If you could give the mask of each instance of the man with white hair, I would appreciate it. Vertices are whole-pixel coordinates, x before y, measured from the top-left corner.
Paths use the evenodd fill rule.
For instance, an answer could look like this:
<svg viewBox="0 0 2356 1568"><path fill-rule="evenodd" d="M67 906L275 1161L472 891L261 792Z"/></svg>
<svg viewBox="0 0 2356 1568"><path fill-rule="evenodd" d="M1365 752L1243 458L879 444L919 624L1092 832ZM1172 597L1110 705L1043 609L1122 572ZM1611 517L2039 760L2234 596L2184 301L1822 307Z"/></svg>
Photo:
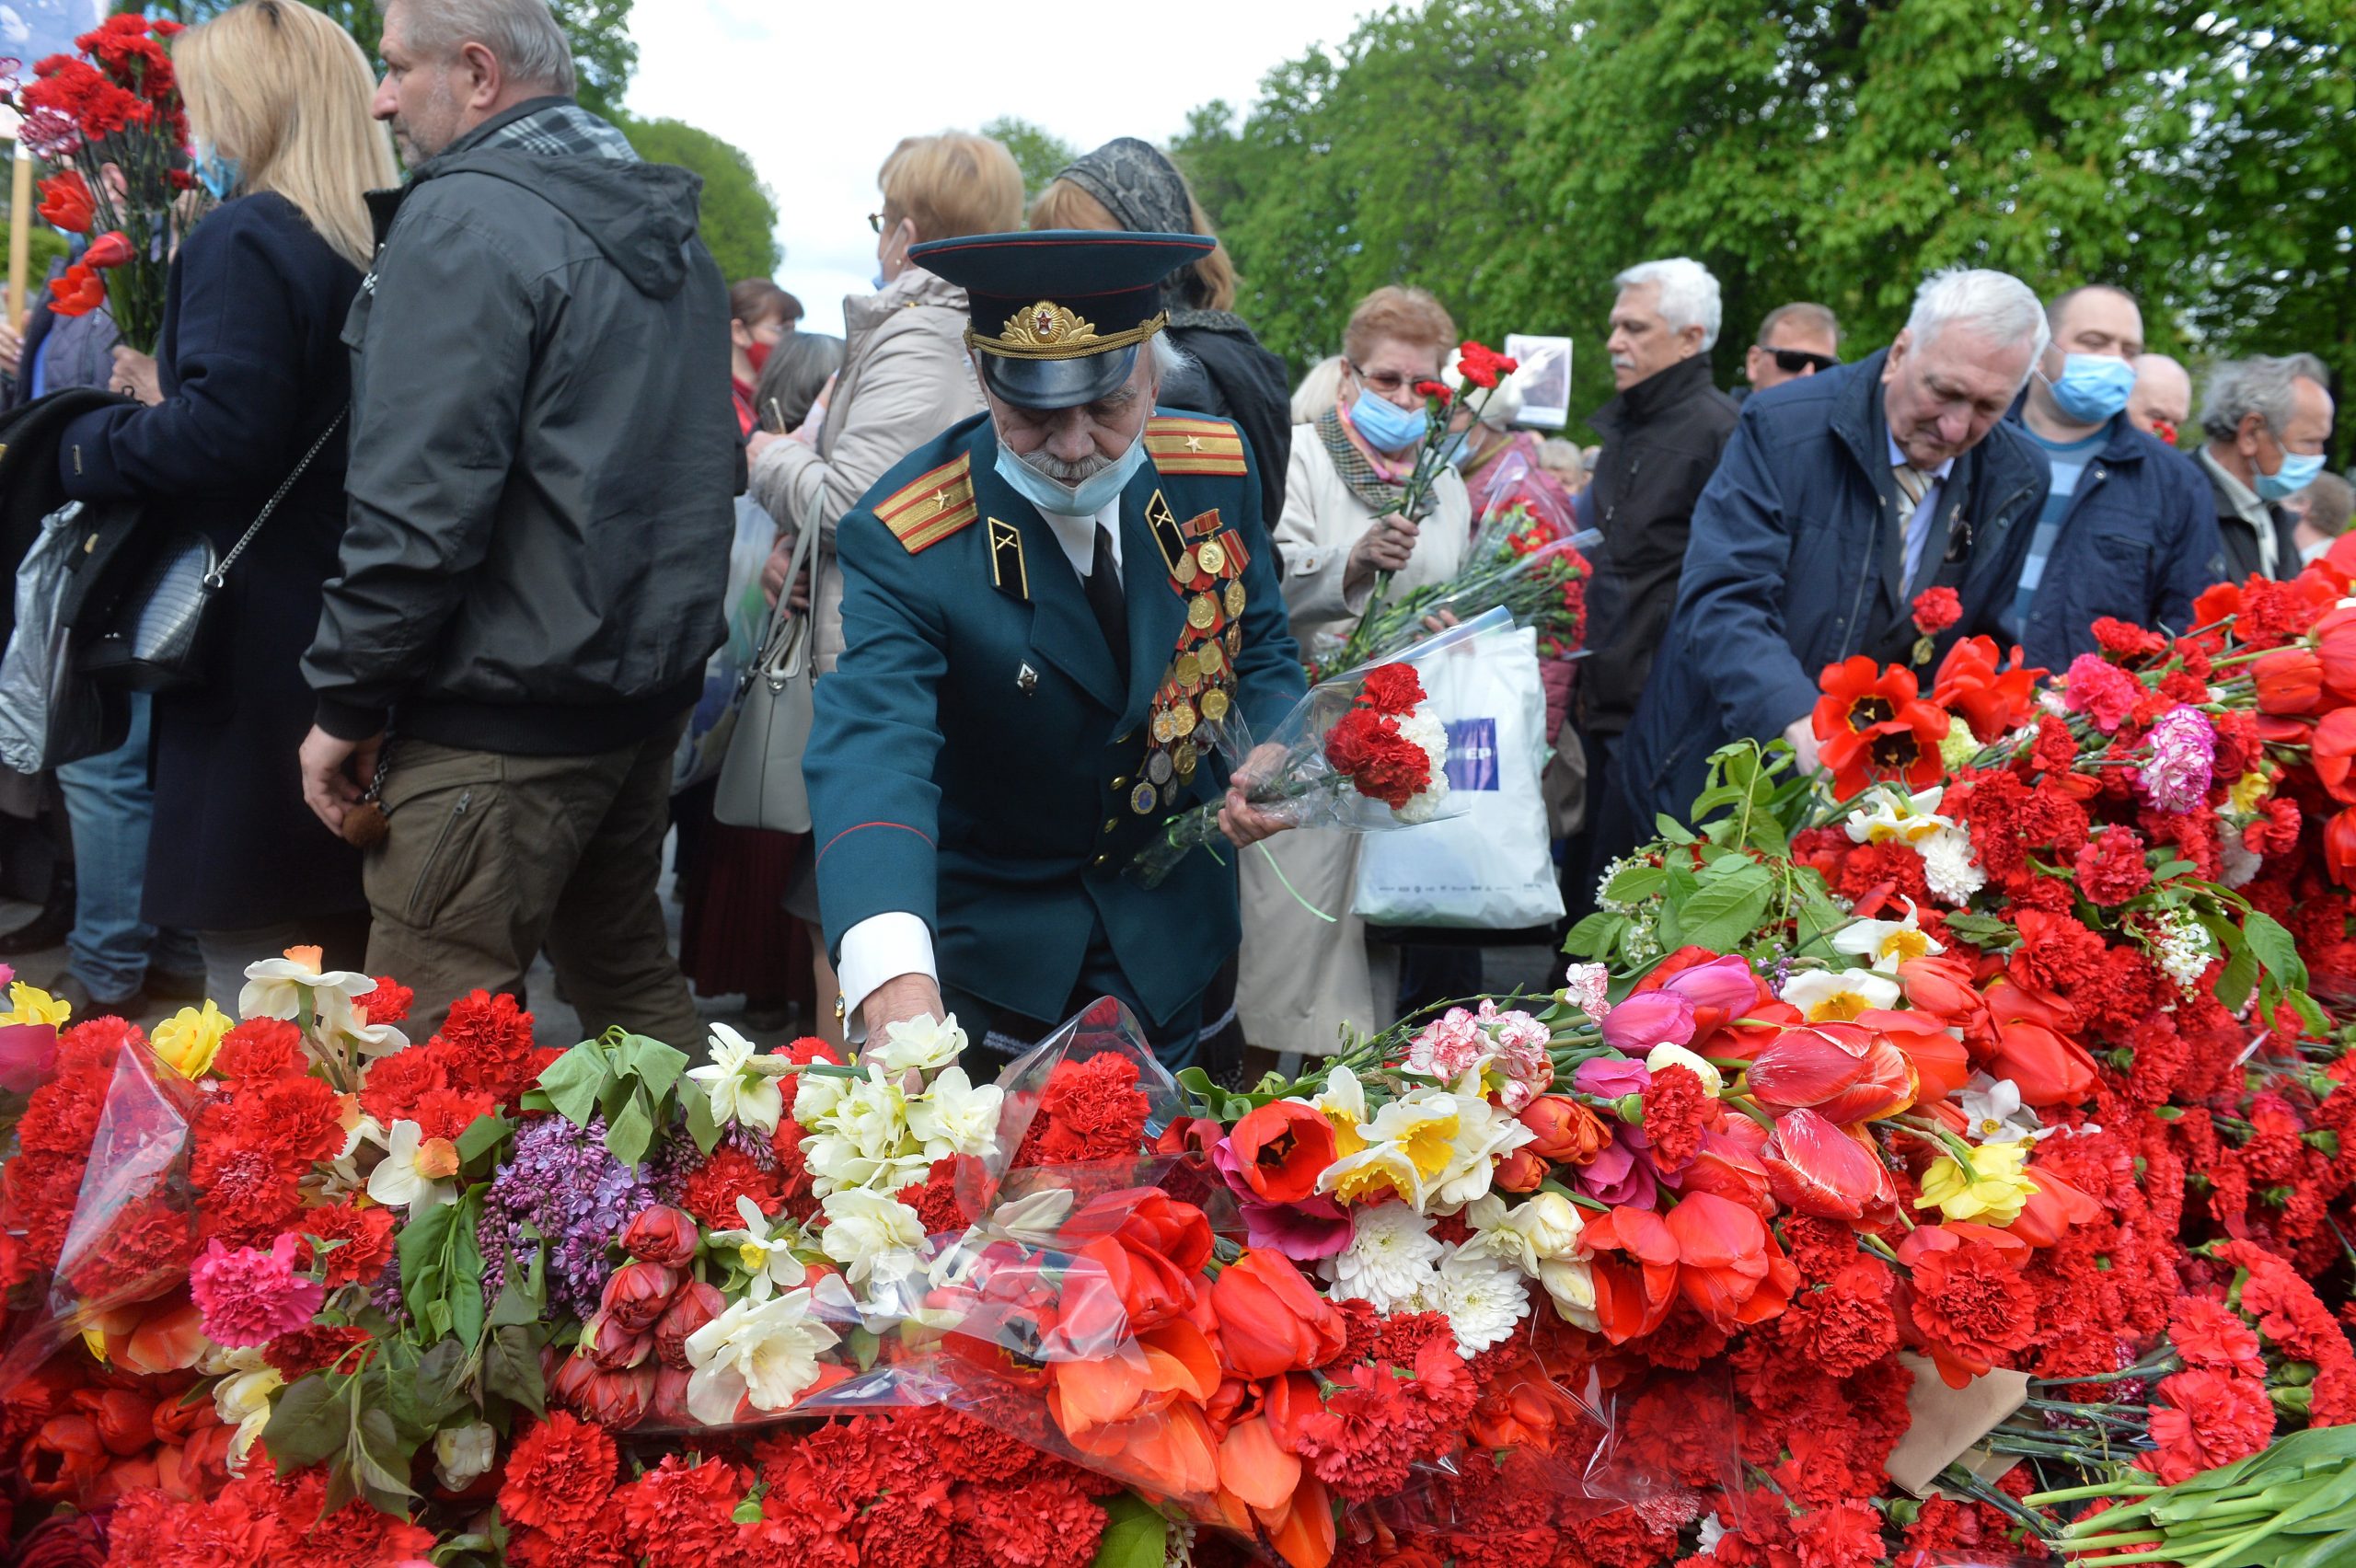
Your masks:
<svg viewBox="0 0 2356 1568"><path fill-rule="evenodd" d="M2135 377L2126 411L2130 423L2172 447L2177 446L2179 431L2190 421L2192 386L2183 363L2165 354L2147 352L2138 354L2133 361Z"/></svg>
<svg viewBox="0 0 2356 1568"><path fill-rule="evenodd" d="M2293 516L2281 505L2320 474L2335 413L2326 367L2314 354L2297 353L2281 357L2260 355L2221 364L2213 371L2200 417L2205 442L2196 456L2212 486L2230 581L2240 582L2254 572L2281 581L2297 575L2303 565Z"/></svg>
<svg viewBox="0 0 2356 1568"><path fill-rule="evenodd" d="M1810 771L1818 750L1809 721L1824 667L1859 653L1881 663L1914 663L1915 602L1933 588L1955 593L1961 616L1934 636L1923 679L1957 638L2000 630L2048 485L2048 465L2004 418L2043 352L2049 335L2042 304L2019 279L1991 271L1948 269L1920 288L1908 323L1887 350L1749 400L1724 459L1698 503L1678 609L1619 769L1623 784L1604 805L1623 853L1658 812L1689 812L1713 751L1733 741L1787 739Z"/></svg>
<svg viewBox="0 0 2356 1568"><path fill-rule="evenodd" d="M1603 533L1588 593L1588 648L1577 697L1591 800L1609 778L1622 737L1632 721L1675 605L1695 504L1735 427L1738 406L1712 382L1710 353L1719 335L1722 309L1718 282L1700 262L1681 257L1642 263L1618 275L1608 346L1618 395L1588 419L1604 441L1590 486L1581 498L1581 520ZM1576 916L1590 906L1591 881L1583 871L1590 828L1566 850L1566 899Z"/></svg>
<svg viewBox="0 0 2356 1568"><path fill-rule="evenodd" d="M469 990L515 992L544 948L589 1034L614 1023L694 1051L706 1033L669 946L658 890L675 751L723 630L721 605L745 456L729 394L730 316L725 282L699 234L698 178L683 168L641 161L618 131L572 100L572 54L544 0L390 0L379 51L387 69L374 102L411 166L401 190L372 196L378 248L343 334L354 349L347 525L305 671L318 704L300 757L306 799L326 825L361 847L373 921L368 973L399 975L426 1032Z"/></svg>

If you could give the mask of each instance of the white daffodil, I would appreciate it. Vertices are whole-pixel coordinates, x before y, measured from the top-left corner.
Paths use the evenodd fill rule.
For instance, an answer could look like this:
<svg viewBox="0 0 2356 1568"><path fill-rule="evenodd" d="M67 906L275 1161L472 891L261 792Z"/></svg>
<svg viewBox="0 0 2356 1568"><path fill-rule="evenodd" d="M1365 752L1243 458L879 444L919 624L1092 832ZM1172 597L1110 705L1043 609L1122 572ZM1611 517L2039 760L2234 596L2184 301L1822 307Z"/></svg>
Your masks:
<svg viewBox="0 0 2356 1568"><path fill-rule="evenodd" d="M1421 1206L1427 1212L1451 1212L1491 1192L1497 1159L1536 1138L1535 1133L1479 1092L1477 1069L1453 1093L1458 1104L1456 1129L1450 1142L1447 1164L1430 1187Z"/></svg>
<svg viewBox="0 0 2356 1568"><path fill-rule="evenodd" d="M1528 1276L1539 1279L1547 1262L1580 1256L1584 1222L1576 1206L1558 1193L1542 1192L1509 1208L1505 1200L1494 1194L1478 1199L1464 1213L1474 1232L1474 1243L1496 1256L1516 1264Z"/></svg>
<svg viewBox="0 0 2356 1568"><path fill-rule="evenodd" d="M1967 1119L1966 1136L1977 1144L1998 1144L2041 1140L2056 1129L2044 1127L2034 1112L2024 1107L2017 1083L2008 1078L1998 1079L1975 1072L1968 1085L1958 1096L1958 1105Z"/></svg>
<svg viewBox="0 0 2356 1568"><path fill-rule="evenodd" d="M1324 1090L1309 1102L1325 1116L1334 1130L1337 1155L1350 1155L1365 1147L1366 1141L1360 1131L1369 1118L1363 1087L1352 1069L1337 1066L1330 1070Z"/></svg>
<svg viewBox="0 0 2356 1568"><path fill-rule="evenodd" d="M687 1076L705 1089L715 1125L740 1124L766 1134L774 1134L783 1113L783 1091L777 1078L760 1070L758 1047L729 1025L716 1022L710 1026L710 1064L688 1069Z"/></svg>
<svg viewBox="0 0 2356 1568"><path fill-rule="evenodd" d="M826 1121L839 1105L852 1079L843 1075L806 1073L797 1075L792 1118L805 1129L815 1128Z"/></svg>
<svg viewBox="0 0 2356 1568"><path fill-rule="evenodd" d="M1907 915L1902 920L1856 919L1833 934L1832 944L1837 951L1865 959L1870 968L1887 974L1895 974L1900 964L1913 959L1945 952L1945 946L1921 929L1918 908L1907 900Z"/></svg>
<svg viewBox="0 0 2356 1568"><path fill-rule="evenodd" d="M1866 970L1807 971L1795 975L1781 990L1780 998L1800 1010L1810 1023L1847 1021L1865 1010L1895 1008L1902 993L1897 982Z"/></svg>
<svg viewBox="0 0 2356 1568"><path fill-rule="evenodd" d="M735 1205L744 1228L714 1232L709 1239L716 1255L731 1255L748 1278L746 1296L755 1300L765 1299L780 1288L792 1288L803 1284L809 1271L793 1254L791 1247L799 1238L799 1228L790 1216L781 1213L773 1226L750 1196L739 1195Z"/></svg>
<svg viewBox="0 0 2356 1568"><path fill-rule="evenodd" d="M350 972L321 970L322 951L315 946L288 949L282 958L260 960L247 968L247 982L239 993L238 1009L241 1019L264 1017L295 1020L301 1009L301 990L311 990L316 1001L322 991L334 991L349 1003L376 989L377 983L372 976Z"/></svg>
<svg viewBox="0 0 2356 1568"><path fill-rule="evenodd" d="M907 1130L921 1143L928 1161L960 1154L985 1159L996 1151L1003 1090L995 1084L973 1086L963 1066L953 1065L941 1070L929 1085L923 1095L907 1102Z"/></svg>
<svg viewBox="0 0 2356 1568"><path fill-rule="evenodd" d="M316 993L318 1011L324 1030L351 1040L362 1057L379 1058L407 1048L410 1043L404 1032L392 1025L369 1022L366 1008L358 1005L340 988L328 987Z"/></svg>
<svg viewBox="0 0 2356 1568"><path fill-rule="evenodd" d="M1645 1065L1649 1073L1657 1073L1670 1066L1682 1066L1692 1072L1711 1097L1717 1098L1723 1094L1724 1082L1720 1070L1705 1058L1680 1044L1663 1043L1653 1047L1646 1057Z"/></svg>
<svg viewBox="0 0 2356 1568"><path fill-rule="evenodd" d="M455 1146L446 1138L424 1138L418 1122L397 1120L388 1133L386 1155L371 1173L367 1184L368 1196L386 1207L408 1207L414 1214L435 1205L457 1202L458 1194L454 1178L461 1164Z"/></svg>
<svg viewBox="0 0 2356 1568"><path fill-rule="evenodd" d="M826 1129L849 1139L865 1158L881 1160L902 1153L908 1138L908 1097L896 1079L887 1078L880 1065L867 1064L867 1078L849 1079L842 1100L824 1123Z"/></svg>
<svg viewBox="0 0 2356 1568"><path fill-rule="evenodd" d="M886 1193L854 1188L829 1194L821 1205L827 1223L820 1239L826 1256L844 1265L847 1280L853 1286L895 1285L916 1271L918 1251L927 1238L918 1212Z"/></svg>
<svg viewBox="0 0 2356 1568"><path fill-rule="evenodd" d="M271 1396L284 1384L278 1371L260 1362L258 1351L253 1355L254 1365L223 1379L214 1389L216 1414L223 1424L235 1428L226 1465L231 1474L240 1473L252 1447L267 1425L271 1413Z"/></svg>
<svg viewBox="0 0 2356 1568"><path fill-rule="evenodd" d="M895 1021L886 1027L884 1041L880 1047L872 1043L859 1054L860 1065L878 1064L887 1072L896 1073L912 1067L927 1073L955 1062L968 1043L953 1014L939 1020L927 1014L912 1020Z"/></svg>
<svg viewBox="0 0 2356 1568"><path fill-rule="evenodd" d="M699 1421L713 1426L734 1423L740 1405L748 1399L756 1410L773 1412L785 1409L819 1378L818 1356L841 1343L836 1332L812 1315L813 1293L804 1288L764 1299L742 1298L686 1340L685 1350L692 1369L687 1390L687 1409Z"/></svg>
<svg viewBox="0 0 2356 1568"><path fill-rule="evenodd" d="M1953 827L1952 820L1936 813L1944 793L1941 785L1911 794L1902 794L1893 786L1885 786L1877 790L1844 820L1843 827L1853 842L1860 844L1917 843L1943 827Z"/></svg>
<svg viewBox="0 0 2356 1568"><path fill-rule="evenodd" d="M1464 1106L1458 1097L1445 1090L1425 1088L1390 1102L1354 1134L1361 1146L1330 1164L1319 1177L1318 1189L1348 1203L1374 1202L1393 1194L1422 1208L1433 1186L1457 1161L1456 1143L1464 1120Z"/></svg>
<svg viewBox="0 0 2356 1568"><path fill-rule="evenodd" d="M441 1483L454 1493L461 1491L491 1470L497 1457L498 1433L491 1425L479 1422L441 1429L434 1435L434 1474Z"/></svg>

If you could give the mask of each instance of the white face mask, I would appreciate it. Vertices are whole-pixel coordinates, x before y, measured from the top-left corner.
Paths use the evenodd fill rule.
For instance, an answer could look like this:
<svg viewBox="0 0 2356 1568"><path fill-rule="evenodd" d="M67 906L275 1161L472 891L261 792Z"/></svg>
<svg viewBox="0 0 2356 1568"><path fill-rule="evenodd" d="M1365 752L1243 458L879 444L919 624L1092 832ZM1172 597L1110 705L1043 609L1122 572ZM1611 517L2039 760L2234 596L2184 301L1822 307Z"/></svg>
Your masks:
<svg viewBox="0 0 2356 1568"><path fill-rule="evenodd" d="M1142 427L1122 456L1074 486L1057 481L1027 464L1000 441L993 467L1000 478L1040 510L1068 516L1092 516L1121 493L1145 460Z"/></svg>

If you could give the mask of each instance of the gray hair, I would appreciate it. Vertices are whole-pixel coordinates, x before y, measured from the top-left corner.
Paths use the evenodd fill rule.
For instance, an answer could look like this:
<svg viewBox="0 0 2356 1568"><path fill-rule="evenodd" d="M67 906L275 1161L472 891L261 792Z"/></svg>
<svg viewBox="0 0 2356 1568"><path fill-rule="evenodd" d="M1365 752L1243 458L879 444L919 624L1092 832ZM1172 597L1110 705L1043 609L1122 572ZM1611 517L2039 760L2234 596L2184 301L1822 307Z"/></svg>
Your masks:
<svg viewBox="0 0 2356 1568"><path fill-rule="evenodd" d="M2027 342L2031 350L2021 378L2023 385L2051 340L2043 304L2027 284L2014 275L1997 271L1952 266L1933 273L1918 289L1906 327L1915 349L1923 349L1947 325L1966 325L2003 346Z"/></svg>
<svg viewBox="0 0 2356 1568"><path fill-rule="evenodd" d="M1172 381L1192 371L1195 365L1195 359L1172 340L1166 330L1156 332L1149 340L1159 383L1165 386Z"/></svg>
<svg viewBox="0 0 2356 1568"><path fill-rule="evenodd" d="M405 43L422 55L445 60L454 58L464 43L479 43L498 61L504 75L519 85L541 86L552 93L570 96L575 92L576 79L572 49L547 0L401 0Z"/></svg>
<svg viewBox="0 0 2356 1568"><path fill-rule="evenodd" d="M1703 330L1702 350L1708 352L1718 339L1722 319L1721 292L1717 280L1703 264L1689 258L1680 257L1645 262L1620 272L1613 281L1616 291L1652 283L1657 287L1657 310L1673 332L1698 326Z"/></svg>
<svg viewBox="0 0 2356 1568"><path fill-rule="evenodd" d="M2322 362L2313 354L2302 352L2281 357L2261 355L2221 363L2212 369L2200 417L2202 432L2212 440L2231 441L2249 413L2258 413L2268 429L2279 433L2295 411L2294 380L2304 378L2327 387L2329 375Z"/></svg>
<svg viewBox="0 0 2356 1568"><path fill-rule="evenodd" d="M1758 345L1765 347L1780 325L1790 322L1802 330L1819 333L1831 340L1837 349L1840 339L1839 322L1833 311L1823 305L1804 301L1786 304L1771 310L1761 321L1755 340Z"/></svg>

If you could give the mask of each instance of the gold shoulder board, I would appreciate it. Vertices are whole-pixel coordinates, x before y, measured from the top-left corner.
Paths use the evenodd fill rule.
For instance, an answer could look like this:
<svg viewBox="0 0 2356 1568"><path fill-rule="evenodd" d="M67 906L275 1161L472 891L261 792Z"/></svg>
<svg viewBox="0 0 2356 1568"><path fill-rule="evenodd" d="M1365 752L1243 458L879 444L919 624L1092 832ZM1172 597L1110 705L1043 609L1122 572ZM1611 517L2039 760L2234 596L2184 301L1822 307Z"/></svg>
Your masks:
<svg viewBox="0 0 2356 1568"><path fill-rule="evenodd" d="M919 477L875 506L875 514L912 555L919 553L975 523L977 514L969 471L969 455L961 454L953 460Z"/></svg>
<svg viewBox="0 0 2356 1568"><path fill-rule="evenodd" d="M1242 438L1236 425L1222 420L1156 415L1148 421L1145 436L1146 448L1158 471L1165 475L1200 475L1243 476L1248 470Z"/></svg>

